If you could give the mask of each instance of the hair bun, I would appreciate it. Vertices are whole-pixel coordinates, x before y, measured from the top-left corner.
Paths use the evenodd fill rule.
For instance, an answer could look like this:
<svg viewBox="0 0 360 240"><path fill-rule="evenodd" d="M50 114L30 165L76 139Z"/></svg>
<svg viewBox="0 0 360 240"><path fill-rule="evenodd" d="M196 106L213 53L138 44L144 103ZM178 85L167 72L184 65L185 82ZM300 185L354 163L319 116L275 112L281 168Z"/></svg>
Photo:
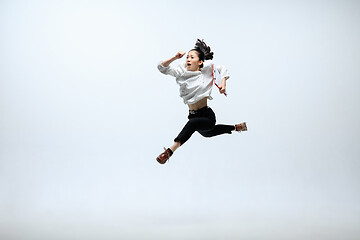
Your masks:
<svg viewBox="0 0 360 240"><path fill-rule="evenodd" d="M195 45L195 49L199 49L204 55L204 59L206 60L210 60L214 58L213 57L214 54L215 53L211 52L211 48L208 46L207 45L203 40L197 39L197 41Z"/></svg>

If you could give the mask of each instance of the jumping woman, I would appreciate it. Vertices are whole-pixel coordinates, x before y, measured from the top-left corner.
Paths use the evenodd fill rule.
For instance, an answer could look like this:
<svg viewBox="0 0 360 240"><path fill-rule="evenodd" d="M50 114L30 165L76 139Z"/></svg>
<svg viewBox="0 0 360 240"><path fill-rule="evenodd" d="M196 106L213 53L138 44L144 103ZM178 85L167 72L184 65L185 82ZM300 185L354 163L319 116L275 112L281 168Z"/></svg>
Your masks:
<svg viewBox="0 0 360 240"><path fill-rule="evenodd" d="M183 99L184 103L188 105L189 109L188 121L180 133L174 140L174 144L169 148L164 148L165 151L156 158L160 164L164 164L172 156L174 152L190 138L195 131L199 132L203 137L211 137L227 133L231 134L233 130L238 132L247 131L246 122L233 125L228 125L216 124L216 118L214 112L207 104L207 99L212 100L211 93L214 82L214 71L217 71L222 83L218 85L220 93L226 94L226 81L229 77L227 69L223 66L214 66L212 61L205 61L213 59L213 53L210 48L204 41L197 39L194 49L190 50L186 57L186 62L181 63L176 67L169 65L174 61L183 57L185 52L180 51L173 57L158 64L158 68L161 73L175 77L177 82L180 87L180 95Z"/></svg>

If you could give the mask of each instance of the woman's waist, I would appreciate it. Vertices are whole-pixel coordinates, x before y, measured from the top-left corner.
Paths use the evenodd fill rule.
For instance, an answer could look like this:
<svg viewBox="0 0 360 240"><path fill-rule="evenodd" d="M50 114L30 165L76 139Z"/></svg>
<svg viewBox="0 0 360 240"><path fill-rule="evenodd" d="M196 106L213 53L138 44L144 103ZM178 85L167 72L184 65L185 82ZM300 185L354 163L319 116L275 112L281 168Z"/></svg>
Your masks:
<svg viewBox="0 0 360 240"><path fill-rule="evenodd" d="M209 106L205 106L205 107L195 110L190 110L189 108L189 114L198 114L204 112L210 108Z"/></svg>
<svg viewBox="0 0 360 240"><path fill-rule="evenodd" d="M213 120L216 121L215 113L213 111L209 106L206 106L202 108L197 110L189 110L188 120L189 119L190 119L198 117L205 117Z"/></svg>
<svg viewBox="0 0 360 240"><path fill-rule="evenodd" d="M188 104L189 110L190 111L200 111L198 110L207 108L207 97L204 97L204 98L193 104Z"/></svg>

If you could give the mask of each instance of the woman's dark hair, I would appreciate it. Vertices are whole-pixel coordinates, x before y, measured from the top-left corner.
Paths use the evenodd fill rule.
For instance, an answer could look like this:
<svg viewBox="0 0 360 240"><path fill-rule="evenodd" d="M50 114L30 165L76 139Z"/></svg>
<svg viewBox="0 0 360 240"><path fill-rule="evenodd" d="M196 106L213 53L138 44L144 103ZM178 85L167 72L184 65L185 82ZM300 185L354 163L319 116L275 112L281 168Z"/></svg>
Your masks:
<svg viewBox="0 0 360 240"><path fill-rule="evenodd" d="M199 60L206 61L204 60L209 60L213 59L214 52L211 52L211 48L208 46L206 44L203 40L197 39L197 41L195 45L194 49L190 50L192 51L196 51L198 54ZM203 63L200 67L201 68L203 67Z"/></svg>

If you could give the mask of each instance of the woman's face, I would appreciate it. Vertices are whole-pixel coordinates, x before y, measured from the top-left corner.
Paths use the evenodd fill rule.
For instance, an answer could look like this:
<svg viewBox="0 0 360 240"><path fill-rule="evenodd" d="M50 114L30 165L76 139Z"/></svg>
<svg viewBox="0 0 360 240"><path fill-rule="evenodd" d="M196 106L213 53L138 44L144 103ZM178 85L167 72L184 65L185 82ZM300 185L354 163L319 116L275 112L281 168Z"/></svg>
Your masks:
<svg viewBox="0 0 360 240"><path fill-rule="evenodd" d="M186 60L187 68L188 71L199 71L201 66L203 62L202 60L199 60L198 53L195 51L190 51L187 56Z"/></svg>

